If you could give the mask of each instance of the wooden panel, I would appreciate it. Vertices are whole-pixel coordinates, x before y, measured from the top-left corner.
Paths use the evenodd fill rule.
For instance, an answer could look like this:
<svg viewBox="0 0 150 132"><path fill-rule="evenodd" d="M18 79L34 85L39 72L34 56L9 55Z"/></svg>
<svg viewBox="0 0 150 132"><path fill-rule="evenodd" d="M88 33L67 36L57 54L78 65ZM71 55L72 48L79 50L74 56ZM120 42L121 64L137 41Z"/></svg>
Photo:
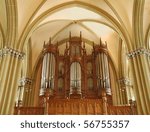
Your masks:
<svg viewBox="0 0 150 132"><path fill-rule="evenodd" d="M130 106L108 106L108 114L111 115L132 115L133 114Z"/></svg>
<svg viewBox="0 0 150 132"><path fill-rule="evenodd" d="M92 115L97 114L102 114L102 106L101 108L99 104L102 104L102 100L100 99L53 99L55 100L50 100L49 103L49 114L66 114L64 115L68 114L79 115L84 115L88 114Z"/></svg>
<svg viewBox="0 0 150 132"><path fill-rule="evenodd" d="M64 113L62 114L65 114L70 115L71 113L71 104L70 106L68 102L66 102L64 106Z"/></svg>
<svg viewBox="0 0 150 132"><path fill-rule="evenodd" d="M88 111L89 116L90 115L94 115L95 114L93 106L93 104L91 103L87 105L88 109L87 107Z"/></svg>
<svg viewBox="0 0 150 132"><path fill-rule="evenodd" d="M48 114L53 115L102 115L103 113L103 103L101 99L56 99L58 100L52 99L54 100L50 100L49 103ZM42 107L15 107L14 115L43 115L44 113L44 108ZM108 105L107 110L107 114L110 115L130 115L134 114L130 106L116 106Z"/></svg>
<svg viewBox="0 0 150 132"><path fill-rule="evenodd" d="M42 107L18 107L20 108L16 107L15 106L14 114L17 115L43 115L44 113L44 108Z"/></svg>

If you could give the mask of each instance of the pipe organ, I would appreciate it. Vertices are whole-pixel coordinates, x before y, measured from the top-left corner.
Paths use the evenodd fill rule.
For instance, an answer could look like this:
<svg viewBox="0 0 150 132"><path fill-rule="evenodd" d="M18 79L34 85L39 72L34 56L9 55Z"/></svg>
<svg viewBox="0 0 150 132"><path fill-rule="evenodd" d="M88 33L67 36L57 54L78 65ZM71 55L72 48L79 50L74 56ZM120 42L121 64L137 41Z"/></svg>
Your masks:
<svg viewBox="0 0 150 132"><path fill-rule="evenodd" d="M42 63L41 74L41 80L38 80L41 82L39 96L42 97L46 96L47 91L49 93L48 96L52 98L59 99L76 99L87 98L92 99L97 98L97 99L102 97L102 90L105 90L107 95L111 95L110 77L109 72L109 64L108 57L107 44L103 44L100 40L100 44L93 44L93 50L91 54L87 55L86 51L85 44L82 40L82 37L71 37L71 34L68 42L66 42L66 48L64 52L64 55L60 55L59 52L58 44L54 45L50 43L52 42L50 40L48 44L44 44L43 49Z"/></svg>
<svg viewBox="0 0 150 132"><path fill-rule="evenodd" d="M87 54L86 48L81 36L79 37L72 37L70 35L69 39L66 43L66 45L63 56L59 52L59 47L58 43L55 45L50 42L46 44L44 42L41 58L37 66L37 75L34 81L33 89L32 87L34 106L26 106L26 102L28 101L28 98L25 99L24 103L21 103L23 98L22 96L23 90L26 86L21 84L19 88L18 95L18 104L15 108L15 114L76 114L80 114L84 115L91 114L135 114L136 112L134 102L131 102L131 107L127 106L112 106L111 84L109 68L110 68L109 63L109 56L106 42L104 45L101 40L99 44L95 44L91 45L92 49L91 54ZM29 93L25 93L25 98L27 94Z"/></svg>

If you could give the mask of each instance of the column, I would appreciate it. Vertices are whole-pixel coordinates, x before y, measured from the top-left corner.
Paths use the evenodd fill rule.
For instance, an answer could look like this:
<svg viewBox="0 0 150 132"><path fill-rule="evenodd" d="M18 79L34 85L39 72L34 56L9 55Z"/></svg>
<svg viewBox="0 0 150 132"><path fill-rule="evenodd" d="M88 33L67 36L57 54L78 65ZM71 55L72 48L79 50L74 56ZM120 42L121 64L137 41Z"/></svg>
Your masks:
<svg viewBox="0 0 150 132"><path fill-rule="evenodd" d="M131 99L134 100L134 96L132 87L133 87L130 80L128 79L130 78L123 77L119 79L120 88L120 92L122 95L122 101L123 105L129 105L130 102L129 102Z"/></svg>
<svg viewBox="0 0 150 132"><path fill-rule="evenodd" d="M137 110L138 114L150 114L150 70L148 66L148 60L150 56L150 50L144 48L140 48L138 49L133 51L128 54L129 59L130 61L132 72L133 88L135 95L136 102L137 106Z"/></svg>
<svg viewBox="0 0 150 132"><path fill-rule="evenodd" d="M2 53L1 58L2 56L2 62L0 76L0 86L1 84L0 93L0 114L13 114L14 107L15 105L15 101L18 85L19 76L21 69L21 64L24 54L24 53L18 51L8 47L4 47L6 48L2 49Z"/></svg>
<svg viewBox="0 0 150 132"><path fill-rule="evenodd" d="M24 77L20 79L19 82L19 88L21 88L19 95L19 101L22 102L22 106L29 106L31 93L31 89L32 79L25 77Z"/></svg>

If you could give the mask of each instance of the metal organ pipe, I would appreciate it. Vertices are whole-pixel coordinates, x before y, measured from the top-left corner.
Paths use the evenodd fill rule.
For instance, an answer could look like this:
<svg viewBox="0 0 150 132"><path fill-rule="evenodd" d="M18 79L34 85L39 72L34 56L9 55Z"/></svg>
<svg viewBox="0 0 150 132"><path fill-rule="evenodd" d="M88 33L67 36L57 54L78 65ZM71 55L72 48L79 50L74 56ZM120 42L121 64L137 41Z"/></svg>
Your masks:
<svg viewBox="0 0 150 132"><path fill-rule="evenodd" d="M108 60L107 55L103 52L101 52L97 54L96 61L97 78L97 81L98 89L104 88L106 89L106 93L109 94L111 94L110 86L110 82L109 69Z"/></svg>
<svg viewBox="0 0 150 132"><path fill-rule="evenodd" d="M78 62L74 62L71 64L70 79L70 85L71 83L70 88L70 93L72 93L74 87L75 88L76 88L79 93L81 93L81 67L79 63Z"/></svg>
<svg viewBox="0 0 150 132"><path fill-rule="evenodd" d="M105 62L104 65L105 63L105 72L106 70L105 74L105 78L106 82L105 80L106 93L111 94L110 84L110 80L109 69L108 58L106 54L104 54L104 58Z"/></svg>
<svg viewBox="0 0 150 132"><path fill-rule="evenodd" d="M40 95L44 95L45 87L46 87L45 84L46 75L45 77L46 73L46 60L47 54L45 54L43 58L42 69L42 75L41 82Z"/></svg>
<svg viewBox="0 0 150 132"><path fill-rule="evenodd" d="M45 91L47 88L52 89L54 89L54 84L55 68L55 58L53 54L54 53L46 53L44 56L42 66L42 75L41 82L40 95L44 95Z"/></svg>
<svg viewBox="0 0 150 132"><path fill-rule="evenodd" d="M49 53L47 53L46 57L47 55L46 66L46 81L45 84L46 82L46 87L44 88L48 88L48 82L49 70Z"/></svg>
<svg viewBox="0 0 150 132"><path fill-rule="evenodd" d="M101 57L102 59L101 55L102 56L101 52L98 56L99 67L98 65L99 69L99 77L100 81L99 79L100 83L100 87L104 87L103 84L103 72L102 67L103 63L102 65L102 61Z"/></svg>
<svg viewBox="0 0 150 132"><path fill-rule="evenodd" d="M55 58L53 54L52 57L52 70L51 79L52 89L54 89L54 82L55 70Z"/></svg>
<svg viewBox="0 0 150 132"><path fill-rule="evenodd" d="M48 73L47 71L48 75L48 81L47 79L49 86L47 87L51 87L51 66L52 66L51 62L52 64L51 57L50 53L48 53L49 58L48 65Z"/></svg>
<svg viewBox="0 0 150 132"><path fill-rule="evenodd" d="M103 75L102 68L102 63L101 54L100 52L97 56L96 61L97 75L98 81L97 79L98 83L98 87L103 87L103 80L102 79Z"/></svg>

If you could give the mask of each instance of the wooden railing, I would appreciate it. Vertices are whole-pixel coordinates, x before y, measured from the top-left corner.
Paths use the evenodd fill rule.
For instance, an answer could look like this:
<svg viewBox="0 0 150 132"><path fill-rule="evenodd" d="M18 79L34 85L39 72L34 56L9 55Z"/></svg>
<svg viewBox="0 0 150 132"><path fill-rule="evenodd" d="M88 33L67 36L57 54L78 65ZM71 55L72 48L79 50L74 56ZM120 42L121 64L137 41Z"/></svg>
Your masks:
<svg viewBox="0 0 150 132"><path fill-rule="evenodd" d="M44 115L44 108L42 107L15 107L14 110L14 114L17 115Z"/></svg>
<svg viewBox="0 0 150 132"><path fill-rule="evenodd" d="M43 107L15 107L15 109L14 114L19 115L42 115L46 114L53 115L90 115L105 115L103 114L110 115L132 115L137 114L135 105L131 102L131 104L127 106L114 106L108 102L106 97L105 97L101 99L50 99L42 106L45 106L45 108Z"/></svg>

